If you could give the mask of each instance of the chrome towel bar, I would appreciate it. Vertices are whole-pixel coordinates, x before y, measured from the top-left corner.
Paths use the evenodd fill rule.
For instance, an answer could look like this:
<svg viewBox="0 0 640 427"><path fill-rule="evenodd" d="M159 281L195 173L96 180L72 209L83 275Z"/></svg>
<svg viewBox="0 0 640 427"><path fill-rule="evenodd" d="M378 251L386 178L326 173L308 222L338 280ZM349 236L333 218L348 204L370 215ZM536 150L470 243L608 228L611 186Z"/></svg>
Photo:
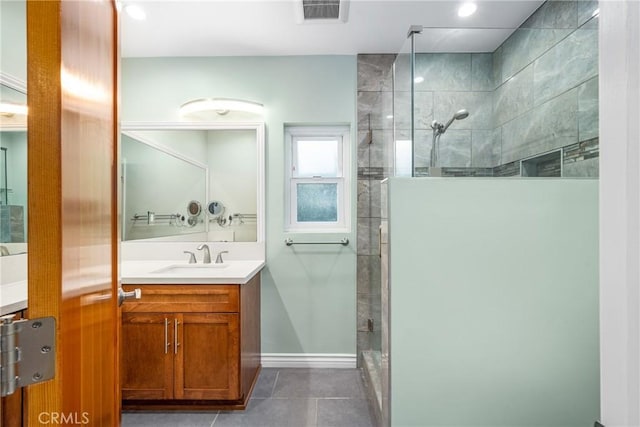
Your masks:
<svg viewBox="0 0 640 427"><path fill-rule="evenodd" d="M284 243L288 246L290 246L296 244L302 244L306 245L311 244L316 244L320 245L327 244L339 244L345 246L349 245L349 239L345 237L345 238L342 239L338 241L329 241L307 242L297 242L290 238L285 239Z"/></svg>

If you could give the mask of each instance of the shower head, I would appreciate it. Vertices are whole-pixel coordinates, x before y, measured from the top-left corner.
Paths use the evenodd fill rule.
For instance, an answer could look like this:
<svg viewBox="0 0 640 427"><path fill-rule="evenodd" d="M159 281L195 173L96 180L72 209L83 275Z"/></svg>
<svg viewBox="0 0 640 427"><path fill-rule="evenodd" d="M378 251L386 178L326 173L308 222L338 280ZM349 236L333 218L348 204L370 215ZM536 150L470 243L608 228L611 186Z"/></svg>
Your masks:
<svg viewBox="0 0 640 427"><path fill-rule="evenodd" d="M442 133L444 133L451 124L456 120L461 120L466 118L469 116L469 112L465 109L460 109L462 110L457 111L453 116L446 124L443 128L441 132Z"/></svg>

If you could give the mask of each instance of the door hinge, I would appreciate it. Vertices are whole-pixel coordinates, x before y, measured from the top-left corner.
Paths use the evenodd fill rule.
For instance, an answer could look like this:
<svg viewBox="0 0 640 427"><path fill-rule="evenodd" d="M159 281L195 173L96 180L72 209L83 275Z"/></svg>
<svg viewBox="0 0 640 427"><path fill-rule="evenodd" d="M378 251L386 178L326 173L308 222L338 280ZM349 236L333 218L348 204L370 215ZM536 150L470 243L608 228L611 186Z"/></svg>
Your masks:
<svg viewBox="0 0 640 427"><path fill-rule="evenodd" d="M13 320L13 315L0 317L0 396L12 395L17 389L30 385L42 382L53 378L55 374L55 343L56 325L54 317L48 317L29 320L27 319Z"/></svg>

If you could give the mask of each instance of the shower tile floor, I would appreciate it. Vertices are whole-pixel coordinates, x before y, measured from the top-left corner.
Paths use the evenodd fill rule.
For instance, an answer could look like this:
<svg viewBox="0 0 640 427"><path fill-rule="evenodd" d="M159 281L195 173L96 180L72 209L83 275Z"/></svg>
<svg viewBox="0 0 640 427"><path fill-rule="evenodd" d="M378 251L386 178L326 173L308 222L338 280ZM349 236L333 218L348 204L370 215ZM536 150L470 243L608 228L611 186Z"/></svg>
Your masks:
<svg viewBox="0 0 640 427"><path fill-rule="evenodd" d="M375 427L375 422L370 412L360 369L286 369L264 368L260 375L246 411L176 412L123 412L122 417L122 426L155 427L217 427L232 426L255 427L305 427L309 426L326 427Z"/></svg>

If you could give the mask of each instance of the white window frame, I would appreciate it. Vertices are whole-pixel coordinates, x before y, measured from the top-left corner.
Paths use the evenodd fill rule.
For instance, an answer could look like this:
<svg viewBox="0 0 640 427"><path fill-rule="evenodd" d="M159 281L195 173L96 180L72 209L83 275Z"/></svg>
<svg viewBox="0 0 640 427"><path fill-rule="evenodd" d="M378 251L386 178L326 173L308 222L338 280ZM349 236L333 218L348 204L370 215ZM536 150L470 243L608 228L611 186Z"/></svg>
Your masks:
<svg viewBox="0 0 640 427"><path fill-rule="evenodd" d="M285 126L285 230L289 232L324 233L335 233L350 232L351 220L351 206L350 195L351 189L350 166L350 128L346 126ZM294 164L296 145L296 140L322 140L336 139L338 143L338 172L336 177L297 177L294 171ZM297 187L298 183L337 183L337 194L338 214L336 222L297 222Z"/></svg>

